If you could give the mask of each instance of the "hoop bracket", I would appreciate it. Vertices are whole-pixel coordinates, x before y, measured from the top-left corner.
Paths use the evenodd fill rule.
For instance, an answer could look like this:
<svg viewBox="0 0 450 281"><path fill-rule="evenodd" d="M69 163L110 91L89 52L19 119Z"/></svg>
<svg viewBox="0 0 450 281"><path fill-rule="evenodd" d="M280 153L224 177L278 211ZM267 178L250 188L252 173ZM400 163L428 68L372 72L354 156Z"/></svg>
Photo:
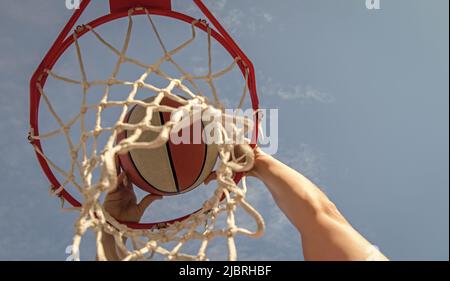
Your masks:
<svg viewBox="0 0 450 281"><path fill-rule="evenodd" d="M152 9L163 10L171 10L171 0L130 0L126 1L122 0L110 0L110 9L111 13L114 13L128 10L132 8L139 7L143 7Z"/></svg>

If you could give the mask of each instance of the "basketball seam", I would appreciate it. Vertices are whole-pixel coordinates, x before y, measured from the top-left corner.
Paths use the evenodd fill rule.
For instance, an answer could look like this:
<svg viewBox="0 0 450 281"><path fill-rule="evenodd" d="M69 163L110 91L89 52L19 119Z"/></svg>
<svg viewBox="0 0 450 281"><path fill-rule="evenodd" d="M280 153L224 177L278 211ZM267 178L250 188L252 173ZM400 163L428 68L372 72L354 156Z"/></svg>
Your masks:
<svg viewBox="0 0 450 281"><path fill-rule="evenodd" d="M204 154L202 166L200 171L198 175L191 185L188 189L192 188L192 185L196 183L202 174L204 170L207 156L208 154L208 146L205 142L203 145L205 146L205 152ZM202 129L202 136L205 133L204 129L204 125L202 121L201 123Z"/></svg>
<svg viewBox="0 0 450 281"><path fill-rule="evenodd" d="M173 180L174 180L177 193L180 192L180 189L177 177L177 172L174 165L170 148L169 143L169 141L165 143L166 148L170 166L172 171L173 176ZM162 112L159 112L161 123L165 122Z"/></svg>

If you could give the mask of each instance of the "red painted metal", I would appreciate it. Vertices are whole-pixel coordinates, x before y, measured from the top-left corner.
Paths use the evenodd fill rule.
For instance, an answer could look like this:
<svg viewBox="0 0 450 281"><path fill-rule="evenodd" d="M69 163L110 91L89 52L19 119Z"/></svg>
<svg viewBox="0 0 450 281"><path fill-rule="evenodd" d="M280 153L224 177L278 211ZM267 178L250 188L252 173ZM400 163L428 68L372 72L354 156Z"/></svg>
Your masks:
<svg viewBox="0 0 450 281"><path fill-rule="evenodd" d="M122 0L109 0L110 2L110 11L111 13L115 13L123 11L127 11L131 8L136 7L145 7L149 9L162 10L170 10L172 9L171 4L171 0L134 0L130 1L130 0L126 1Z"/></svg>
<svg viewBox="0 0 450 281"><path fill-rule="evenodd" d="M44 88L48 76L45 72L46 68L51 70L61 56L74 42L73 36L69 36L71 31L92 0L83 0L80 5L80 9L76 10L55 41L33 75L30 81L30 129L32 134L38 136L39 134L39 116L40 94L37 87L38 83ZM170 0L132 0L127 1L119 0L110 0L110 13L91 22L88 25L94 28L120 18L127 17L129 9L135 7L143 7L147 8L150 14L168 17L191 24L195 19L187 15L173 11L171 10ZM221 44L229 53L234 58L240 57L242 59L237 63L244 76L246 72L246 66L249 71L248 84L253 110L259 110L259 102L257 97L255 71L252 63L214 16L200 0L192 0L217 30L211 29L211 36ZM169 221L150 223L133 223L123 222L130 227L138 229L149 229L153 227L162 227L187 218L202 209L200 209L190 214ZM46 160L38 153L36 153L40 165L55 190L59 188L60 184ZM62 197L74 207L80 207L81 203L65 190L58 195ZM256 145L258 130L257 131L259 119L255 118L255 128L252 142L252 146ZM207 33L207 27L203 22L198 22L195 27ZM30 141L41 151L44 153L39 139ZM79 38L90 31L83 29L76 32ZM244 174L240 173L235 176L234 181L239 182ZM145 14L145 10L135 10L134 15Z"/></svg>

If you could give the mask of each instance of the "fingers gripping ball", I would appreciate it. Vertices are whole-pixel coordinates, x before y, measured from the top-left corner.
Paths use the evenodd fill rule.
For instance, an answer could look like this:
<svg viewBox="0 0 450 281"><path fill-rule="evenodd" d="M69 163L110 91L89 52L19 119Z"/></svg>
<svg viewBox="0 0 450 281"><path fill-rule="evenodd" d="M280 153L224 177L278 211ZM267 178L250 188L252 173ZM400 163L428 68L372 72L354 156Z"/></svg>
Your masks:
<svg viewBox="0 0 450 281"><path fill-rule="evenodd" d="M178 194L192 190L201 184L209 175L212 171L216 162L218 155L217 147L213 144L205 144L203 136L204 132L204 125L201 120L193 122L190 126L189 141L177 144L173 142L171 137L168 142L159 147L150 149L135 149L123 154L119 154L120 167L126 172L129 178L135 185L144 190L151 193L165 196ZM147 110L142 106L136 105L126 114L125 123L134 124L140 123L144 118ZM171 113L154 111L152 114L151 124L155 126L160 126L171 120ZM142 133L137 142L150 142L156 139L159 133L149 130ZM176 108L181 105L177 102L165 97L160 104ZM133 131L129 131L125 130L118 135L117 141L119 142L133 134ZM200 141L194 142L194 134L201 134L202 136L195 139ZM150 103L154 98L150 98L143 101ZM194 130L194 128L200 128L200 130Z"/></svg>

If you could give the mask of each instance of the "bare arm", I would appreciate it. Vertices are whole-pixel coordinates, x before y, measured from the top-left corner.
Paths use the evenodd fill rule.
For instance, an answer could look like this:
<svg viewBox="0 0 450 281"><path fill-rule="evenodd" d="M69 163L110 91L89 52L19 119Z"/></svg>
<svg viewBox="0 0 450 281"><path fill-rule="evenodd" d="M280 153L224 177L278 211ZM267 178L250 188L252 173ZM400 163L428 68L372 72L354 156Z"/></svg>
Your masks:
<svg viewBox="0 0 450 281"><path fill-rule="evenodd" d="M297 228L301 235L305 260L365 260L369 259L382 260L388 259L378 251L360 234L351 226L328 198L315 184L299 173L271 156L261 153L257 148L255 166L250 174L260 179L267 186L279 208L284 212L293 225Z"/></svg>
<svg viewBox="0 0 450 281"><path fill-rule="evenodd" d="M379 252L347 222L334 205L320 189L304 176L271 156L261 153L257 148L254 168L248 174L259 178L267 186L277 204L301 234L305 260L365 260L369 259L380 260L388 260L385 256ZM118 219L126 221L139 221L144 211L153 201L162 198L159 196L147 195L138 205L131 185L123 174L118 181L125 180L116 190L108 195L105 201L105 209ZM120 260L116 252L114 238L104 232L103 240L106 258L110 260Z"/></svg>

